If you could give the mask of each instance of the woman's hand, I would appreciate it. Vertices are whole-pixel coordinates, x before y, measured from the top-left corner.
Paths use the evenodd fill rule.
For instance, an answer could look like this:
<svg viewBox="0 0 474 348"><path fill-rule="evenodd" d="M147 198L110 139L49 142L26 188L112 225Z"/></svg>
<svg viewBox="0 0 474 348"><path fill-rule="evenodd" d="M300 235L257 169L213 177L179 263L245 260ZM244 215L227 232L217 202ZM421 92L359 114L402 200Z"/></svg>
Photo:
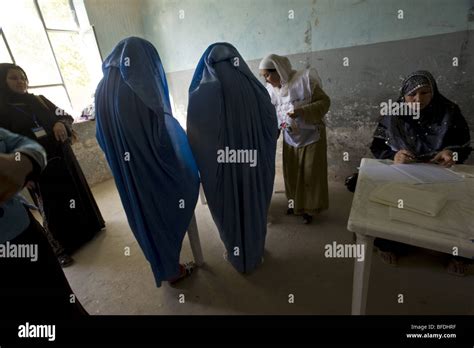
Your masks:
<svg viewBox="0 0 474 348"><path fill-rule="evenodd" d="M12 154L7 155L5 154L0 154L0 204L7 201L23 188L27 176L33 169L33 165L27 156L20 154L20 160L17 162L17 156Z"/></svg>
<svg viewBox="0 0 474 348"><path fill-rule="evenodd" d="M304 111L302 108L297 108L296 110L295 108L293 112L288 112L287 114L290 118L294 119L298 117L302 117L303 119Z"/></svg>
<svg viewBox="0 0 474 348"><path fill-rule="evenodd" d="M54 134L57 141L60 141L64 143L68 138L68 134L65 126L64 123L58 121L54 124L53 129Z"/></svg>
<svg viewBox="0 0 474 348"><path fill-rule="evenodd" d="M397 164L404 164L411 163L415 162L415 155L409 151L407 150L401 150L397 152L394 157L394 163Z"/></svg>
<svg viewBox="0 0 474 348"><path fill-rule="evenodd" d="M36 185L34 181L28 181L25 185L25 187L32 190L36 190Z"/></svg>
<svg viewBox="0 0 474 348"><path fill-rule="evenodd" d="M450 150L443 150L436 154L436 156L430 161L445 167L450 167L456 163L453 159L453 152Z"/></svg>

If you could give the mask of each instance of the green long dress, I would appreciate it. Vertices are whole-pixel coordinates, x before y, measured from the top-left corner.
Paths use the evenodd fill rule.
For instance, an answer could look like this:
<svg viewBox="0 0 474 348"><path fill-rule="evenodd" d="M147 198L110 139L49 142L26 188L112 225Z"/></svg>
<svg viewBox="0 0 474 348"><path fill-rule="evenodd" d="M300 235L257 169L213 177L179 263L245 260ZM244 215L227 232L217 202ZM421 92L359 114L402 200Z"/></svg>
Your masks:
<svg viewBox="0 0 474 348"><path fill-rule="evenodd" d="M283 169L286 195L289 202L289 208L293 207L296 215L300 215L304 214L313 215L329 208L328 189L327 160L327 150L326 131L323 117L328 112L330 105L330 99L317 84L313 90L311 103L300 108L304 111L297 117L302 117L306 123L311 123L319 125L320 137L318 141L309 145L298 147L294 147L283 141Z"/></svg>

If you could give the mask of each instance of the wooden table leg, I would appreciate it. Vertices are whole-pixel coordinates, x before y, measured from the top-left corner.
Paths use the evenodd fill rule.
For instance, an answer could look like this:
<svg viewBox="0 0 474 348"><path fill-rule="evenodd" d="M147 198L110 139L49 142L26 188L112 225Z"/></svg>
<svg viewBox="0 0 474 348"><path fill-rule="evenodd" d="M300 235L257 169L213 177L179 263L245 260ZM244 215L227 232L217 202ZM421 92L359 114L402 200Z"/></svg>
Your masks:
<svg viewBox="0 0 474 348"><path fill-rule="evenodd" d="M352 299L352 315L364 315L366 311L367 297L372 257L374 237L358 234L356 234L357 238L357 244L365 245L364 249L365 253L363 261L354 260L353 290Z"/></svg>
<svg viewBox="0 0 474 348"><path fill-rule="evenodd" d="M190 243L191 248L196 265L201 266L204 262L202 250L198 231L195 215L193 214L190 224L188 228L188 236Z"/></svg>

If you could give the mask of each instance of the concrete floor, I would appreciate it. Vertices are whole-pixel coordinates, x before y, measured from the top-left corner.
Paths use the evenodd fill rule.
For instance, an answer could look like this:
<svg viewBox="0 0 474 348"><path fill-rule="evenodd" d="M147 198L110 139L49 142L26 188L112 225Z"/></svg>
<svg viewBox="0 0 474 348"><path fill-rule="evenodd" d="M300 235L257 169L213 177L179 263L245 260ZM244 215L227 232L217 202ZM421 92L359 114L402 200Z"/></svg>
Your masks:
<svg viewBox="0 0 474 348"><path fill-rule="evenodd" d="M155 287L151 271L129 227L113 180L92 187L108 227L74 255L75 264L64 270L74 291L90 314L129 314L133 315L160 314L186 315L191 314L350 314L352 286L353 259L324 258L324 246L335 241L339 243L352 243L352 234L345 230L353 196L342 184L331 183L330 188L330 209L314 219L313 225L303 225L299 217L285 215L287 202L283 193L275 193L270 210L273 222L268 229L264 264L251 274L245 275L239 274L222 257L224 250L207 206L198 201L196 215L205 260L206 264L174 289L164 282L161 288ZM367 314L474 314L474 277L472 267L465 278L448 275L444 268L444 258L427 251L401 258L398 268L383 264L378 256L374 255L369 289ZM183 261L192 259L189 239L185 238L181 255ZM404 295L404 304L397 303L399 293ZM294 304L288 303L288 294L294 294ZM130 247L131 256L125 256L124 247ZM281 177L276 184L277 190L282 190ZM185 303L179 303L180 294L184 294Z"/></svg>

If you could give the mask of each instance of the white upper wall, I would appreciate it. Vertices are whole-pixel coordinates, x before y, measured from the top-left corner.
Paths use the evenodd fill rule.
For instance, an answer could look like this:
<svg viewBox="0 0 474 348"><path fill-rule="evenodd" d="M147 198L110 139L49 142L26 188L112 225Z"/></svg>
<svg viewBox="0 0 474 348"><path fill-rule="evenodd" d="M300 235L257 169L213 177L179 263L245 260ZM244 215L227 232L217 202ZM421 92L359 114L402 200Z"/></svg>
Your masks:
<svg viewBox="0 0 474 348"><path fill-rule="evenodd" d="M90 24L94 26L99 46L103 60L107 57L118 42L127 37L134 36L145 37L142 10L145 6L145 0L84 0L85 7L88 15Z"/></svg>

